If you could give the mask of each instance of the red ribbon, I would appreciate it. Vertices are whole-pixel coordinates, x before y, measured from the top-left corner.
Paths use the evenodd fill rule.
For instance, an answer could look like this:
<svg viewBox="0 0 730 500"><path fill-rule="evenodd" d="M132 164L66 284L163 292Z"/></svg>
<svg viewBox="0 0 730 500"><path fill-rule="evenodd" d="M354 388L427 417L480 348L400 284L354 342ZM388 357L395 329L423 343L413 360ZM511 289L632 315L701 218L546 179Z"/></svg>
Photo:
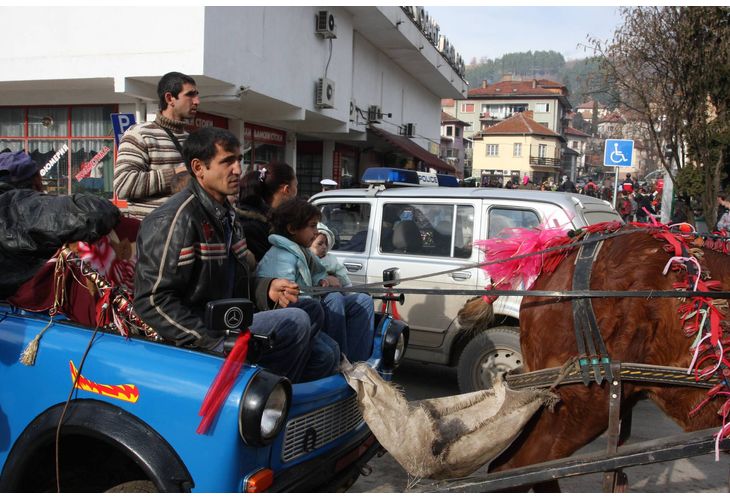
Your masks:
<svg viewBox="0 0 730 500"><path fill-rule="evenodd" d="M237 338L233 348L226 358L225 362L216 376L207 393L204 399L200 410L199 415L203 417L196 431L199 434L205 434L209 428L229 394L235 382L246 359L250 334L248 330Z"/></svg>

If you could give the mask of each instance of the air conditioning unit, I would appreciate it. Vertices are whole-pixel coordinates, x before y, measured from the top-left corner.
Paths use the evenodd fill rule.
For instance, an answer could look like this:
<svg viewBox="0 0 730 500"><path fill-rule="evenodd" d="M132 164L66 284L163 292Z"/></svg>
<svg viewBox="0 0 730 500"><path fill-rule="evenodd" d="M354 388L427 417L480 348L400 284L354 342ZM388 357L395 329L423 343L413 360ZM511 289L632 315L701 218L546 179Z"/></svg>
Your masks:
<svg viewBox="0 0 730 500"><path fill-rule="evenodd" d="M354 99L350 101L349 116L349 121L352 122L357 122L357 107L356 102Z"/></svg>
<svg viewBox="0 0 730 500"><path fill-rule="evenodd" d="M332 80L325 78L319 78L316 85L315 105L319 108L334 108L334 98L335 84Z"/></svg>
<svg viewBox="0 0 730 500"><path fill-rule="evenodd" d="M368 122L374 122L378 123L382 115L382 112L380 107L376 105L372 105L368 107L367 118L368 116Z"/></svg>
<svg viewBox="0 0 730 500"><path fill-rule="evenodd" d="M407 137L411 137L409 138L415 137L415 130L416 128L414 123L406 123L402 128L402 134Z"/></svg>
<svg viewBox="0 0 730 500"><path fill-rule="evenodd" d="M336 27L334 14L330 11L324 10L320 10L317 15L316 22L316 34L317 34L326 39L336 38Z"/></svg>
<svg viewBox="0 0 730 500"><path fill-rule="evenodd" d="M417 25L421 27L423 26L424 17L426 16L426 12L424 7L422 6L416 6L415 8L414 6L415 14L415 20Z"/></svg>

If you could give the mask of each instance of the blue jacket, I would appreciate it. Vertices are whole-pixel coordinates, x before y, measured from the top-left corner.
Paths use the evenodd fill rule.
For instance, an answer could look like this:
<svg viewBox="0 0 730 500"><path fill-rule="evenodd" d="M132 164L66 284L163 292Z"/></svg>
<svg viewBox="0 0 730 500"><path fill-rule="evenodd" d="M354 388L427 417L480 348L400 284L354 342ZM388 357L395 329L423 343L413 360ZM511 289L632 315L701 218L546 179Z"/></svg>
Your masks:
<svg viewBox="0 0 730 500"><path fill-rule="evenodd" d="M327 273L324 267L308 248L304 248L293 241L281 235L271 234L267 240L273 245L266 253L256 269L257 277L283 278L293 281L301 287L309 287L318 285L319 281L327 277Z"/></svg>

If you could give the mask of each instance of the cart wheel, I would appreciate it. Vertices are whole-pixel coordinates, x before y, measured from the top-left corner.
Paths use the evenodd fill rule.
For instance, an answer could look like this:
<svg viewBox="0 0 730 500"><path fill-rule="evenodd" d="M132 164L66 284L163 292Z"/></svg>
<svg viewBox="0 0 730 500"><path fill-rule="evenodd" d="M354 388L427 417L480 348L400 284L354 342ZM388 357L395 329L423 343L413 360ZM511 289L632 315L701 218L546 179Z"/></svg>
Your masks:
<svg viewBox="0 0 730 500"><path fill-rule="evenodd" d="M514 327L495 327L477 335L466 345L458 361L457 372L459 388L462 393L471 392L492 388L494 377L503 372L522 367L522 358L520 350L519 329Z"/></svg>

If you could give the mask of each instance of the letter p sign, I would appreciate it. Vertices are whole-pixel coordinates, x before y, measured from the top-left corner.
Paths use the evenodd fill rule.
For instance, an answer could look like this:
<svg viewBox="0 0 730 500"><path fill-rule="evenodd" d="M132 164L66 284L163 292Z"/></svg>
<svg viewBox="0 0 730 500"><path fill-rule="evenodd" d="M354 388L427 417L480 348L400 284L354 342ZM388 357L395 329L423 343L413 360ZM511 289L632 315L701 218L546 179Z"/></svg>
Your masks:
<svg viewBox="0 0 730 500"><path fill-rule="evenodd" d="M135 115L130 113L112 113L111 118L114 134L116 146L118 147L122 136L127 129L132 125L136 123L135 119Z"/></svg>

